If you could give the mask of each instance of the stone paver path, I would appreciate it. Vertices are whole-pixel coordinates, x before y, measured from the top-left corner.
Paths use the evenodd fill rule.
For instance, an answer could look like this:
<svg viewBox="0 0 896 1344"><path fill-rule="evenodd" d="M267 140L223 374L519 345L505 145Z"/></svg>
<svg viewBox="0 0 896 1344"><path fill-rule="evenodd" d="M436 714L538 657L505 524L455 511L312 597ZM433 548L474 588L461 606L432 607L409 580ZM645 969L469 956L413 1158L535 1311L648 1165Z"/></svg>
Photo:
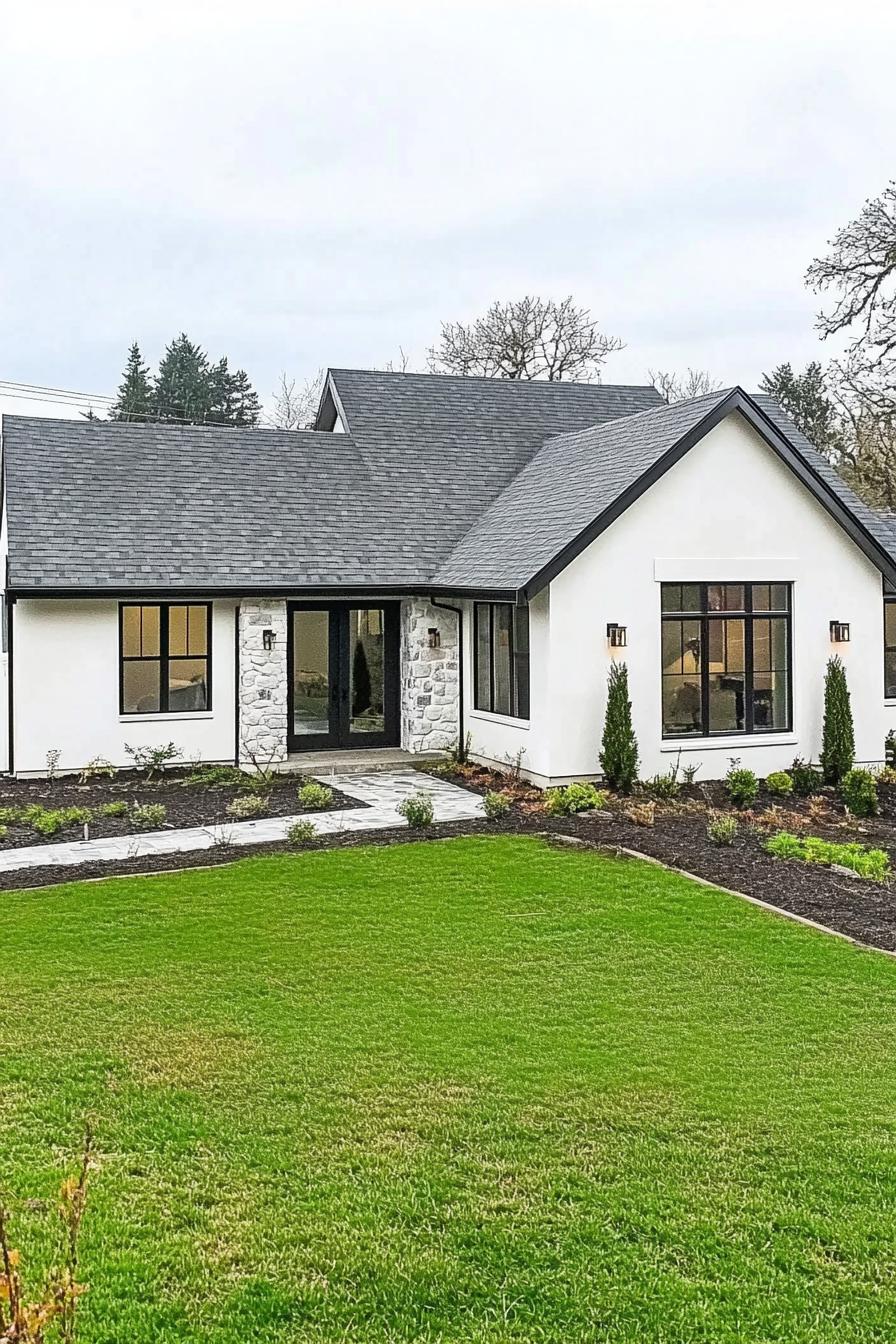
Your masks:
<svg viewBox="0 0 896 1344"><path fill-rule="evenodd" d="M432 796L435 821L471 820L484 815L480 796L449 782L412 769L400 770L322 775L315 778L367 806L293 816L283 816L200 827L167 830L93 840L35 845L0 851L0 872L52 865L69 866L98 861L110 861L207 849L219 844L250 845L283 840L296 820L310 820L320 834L333 834L345 831L375 831L406 824L396 810L401 801L416 792L426 792Z"/></svg>

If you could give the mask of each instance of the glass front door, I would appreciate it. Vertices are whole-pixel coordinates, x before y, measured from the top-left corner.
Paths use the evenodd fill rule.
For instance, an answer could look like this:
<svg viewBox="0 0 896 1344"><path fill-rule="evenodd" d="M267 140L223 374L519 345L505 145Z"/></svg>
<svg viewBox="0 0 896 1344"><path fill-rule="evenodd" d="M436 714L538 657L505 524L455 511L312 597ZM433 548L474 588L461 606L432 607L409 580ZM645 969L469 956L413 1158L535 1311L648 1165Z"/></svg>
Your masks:
<svg viewBox="0 0 896 1344"><path fill-rule="evenodd" d="M331 747L395 745L398 739L398 604L384 603L375 605L293 605L290 609L289 685L289 744L291 752Z"/></svg>

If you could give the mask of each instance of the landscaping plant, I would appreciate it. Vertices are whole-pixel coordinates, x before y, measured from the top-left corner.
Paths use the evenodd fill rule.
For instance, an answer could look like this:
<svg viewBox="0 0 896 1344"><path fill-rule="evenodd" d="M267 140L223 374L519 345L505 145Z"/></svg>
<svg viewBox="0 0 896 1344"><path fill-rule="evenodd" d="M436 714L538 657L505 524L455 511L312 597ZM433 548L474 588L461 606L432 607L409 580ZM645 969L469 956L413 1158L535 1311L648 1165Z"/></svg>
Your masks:
<svg viewBox="0 0 896 1344"><path fill-rule="evenodd" d="M877 814L879 810L877 779L868 769L853 768L843 778L840 783L840 794L848 811L856 817L869 817Z"/></svg>
<svg viewBox="0 0 896 1344"><path fill-rule="evenodd" d="M128 811L128 803L123 800L114 800L100 806L99 811L100 815L106 817L118 817L126 815Z"/></svg>
<svg viewBox="0 0 896 1344"><path fill-rule="evenodd" d="M837 785L853 766L855 757L855 745L853 719L844 666L838 655L828 660L825 682L822 745L820 760L825 784Z"/></svg>
<svg viewBox="0 0 896 1344"><path fill-rule="evenodd" d="M645 781L644 786L645 791L658 800L671 801L679 795L681 786L678 780L678 766L672 765L667 772L656 774L651 780Z"/></svg>
<svg viewBox="0 0 896 1344"><path fill-rule="evenodd" d="M777 771L772 773L766 778L765 785L767 792L775 796L783 797L792 794L794 790L794 783L791 775L784 771Z"/></svg>
<svg viewBox="0 0 896 1344"><path fill-rule="evenodd" d="M790 771L794 794L803 797L809 797L818 792L823 783L821 772L809 763L798 757L793 762Z"/></svg>
<svg viewBox="0 0 896 1344"><path fill-rule="evenodd" d="M331 806L333 799L333 790L327 786L315 781L308 781L299 787L297 791L297 797L301 806L308 810L324 810Z"/></svg>
<svg viewBox="0 0 896 1344"><path fill-rule="evenodd" d="M299 820L292 824L287 832L287 840L290 845L297 848L307 847L316 839L318 832L313 822L309 820Z"/></svg>
<svg viewBox="0 0 896 1344"><path fill-rule="evenodd" d="M424 829L433 823L434 813L432 798L428 793L419 792L403 800L396 809L399 814L404 817L410 827L416 829Z"/></svg>
<svg viewBox="0 0 896 1344"><path fill-rule="evenodd" d="M95 757L85 765L79 773L78 779L80 784L87 784L93 779L99 777L113 778L117 772L114 766L105 758Z"/></svg>
<svg viewBox="0 0 896 1344"><path fill-rule="evenodd" d="M485 815L489 820L498 820L508 815L511 809L511 799L505 792L490 790L483 796L483 807Z"/></svg>
<svg viewBox="0 0 896 1344"><path fill-rule="evenodd" d="M166 823L167 811L164 805L160 803L138 804L133 805L130 810L130 820L135 828L141 830L149 830L161 828Z"/></svg>
<svg viewBox="0 0 896 1344"><path fill-rule="evenodd" d="M631 792L637 777L639 755L636 737L633 729L628 686L627 667L625 663L613 663L609 669L607 707L600 756L600 765L607 784L615 791L626 794Z"/></svg>
<svg viewBox="0 0 896 1344"><path fill-rule="evenodd" d="M756 774L751 770L740 766L738 758L731 758L728 772L725 778L725 785L729 800L735 806L745 808L751 806L758 796L759 786Z"/></svg>
<svg viewBox="0 0 896 1344"><path fill-rule="evenodd" d="M267 800L258 794L238 795L230 801L226 809L229 816L239 821L256 817L267 810Z"/></svg>
<svg viewBox="0 0 896 1344"><path fill-rule="evenodd" d="M713 843L721 847L732 845L738 833L739 828L737 820L730 814L721 812L711 814L707 824L707 837Z"/></svg>
<svg viewBox="0 0 896 1344"><path fill-rule="evenodd" d="M849 869L861 877L884 882L890 875L890 859L885 851L855 843L839 843L827 841L818 837L801 838L787 832L780 832L765 842L765 850L777 858L795 859L828 866L835 865Z"/></svg>
<svg viewBox="0 0 896 1344"><path fill-rule="evenodd" d="M145 773L147 780L151 780L156 773L163 773L169 764L181 756L181 751L172 741L164 745L133 747L125 743L125 751L133 760L135 769ZM96 766L97 762L92 762L91 766ZM115 768L109 767L113 774ZM103 763L108 766L108 762Z"/></svg>
<svg viewBox="0 0 896 1344"><path fill-rule="evenodd" d="M550 815L571 815L585 811L602 809L606 805L607 795L605 791L597 789L592 783L573 783L566 786L548 789L544 793L544 809Z"/></svg>
<svg viewBox="0 0 896 1344"><path fill-rule="evenodd" d="M46 752L46 777L48 782L52 783L56 776L61 756L61 749L53 748Z"/></svg>

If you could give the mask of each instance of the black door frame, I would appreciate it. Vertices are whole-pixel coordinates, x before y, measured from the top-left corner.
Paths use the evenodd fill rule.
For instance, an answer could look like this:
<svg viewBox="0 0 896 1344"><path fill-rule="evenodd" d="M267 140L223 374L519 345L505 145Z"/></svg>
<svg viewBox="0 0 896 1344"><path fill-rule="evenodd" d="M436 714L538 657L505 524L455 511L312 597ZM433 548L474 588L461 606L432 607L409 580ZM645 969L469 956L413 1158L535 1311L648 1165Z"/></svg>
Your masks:
<svg viewBox="0 0 896 1344"><path fill-rule="evenodd" d="M400 741L399 603L372 599L338 602L308 602L296 601L287 603L287 746L290 753L319 750L396 746ZM302 611L326 611L329 615L329 731L324 734L294 734L294 632L293 612ZM383 669L384 687L384 730L380 733L350 732L350 646L349 613L353 610L382 609L384 628Z"/></svg>

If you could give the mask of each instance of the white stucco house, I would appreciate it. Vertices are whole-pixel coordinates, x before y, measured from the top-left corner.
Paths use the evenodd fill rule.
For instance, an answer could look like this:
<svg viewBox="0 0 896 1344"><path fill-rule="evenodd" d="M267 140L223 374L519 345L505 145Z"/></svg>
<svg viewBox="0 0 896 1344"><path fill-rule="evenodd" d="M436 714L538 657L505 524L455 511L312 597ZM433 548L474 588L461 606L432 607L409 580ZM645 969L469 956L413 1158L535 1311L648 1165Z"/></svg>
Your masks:
<svg viewBox="0 0 896 1344"><path fill-rule="evenodd" d="M855 497L774 403L736 388L667 407L653 389L330 370L314 430L296 432L3 417L2 440L9 771L40 774L54 750L64 771L99 757L126 766L127 746L175 742L187 760L284 764L307 753L348 748L438 750L469 734L474 757L501 765L518 758L525 774L542 784L596 776L610 662L626 661L644 777L681 762L699 764L701 779L720 778L735 755L761 775L819 753L825 664L833 652L846 662L860 760L880 762L896 708L896 530Z"/></svg>

